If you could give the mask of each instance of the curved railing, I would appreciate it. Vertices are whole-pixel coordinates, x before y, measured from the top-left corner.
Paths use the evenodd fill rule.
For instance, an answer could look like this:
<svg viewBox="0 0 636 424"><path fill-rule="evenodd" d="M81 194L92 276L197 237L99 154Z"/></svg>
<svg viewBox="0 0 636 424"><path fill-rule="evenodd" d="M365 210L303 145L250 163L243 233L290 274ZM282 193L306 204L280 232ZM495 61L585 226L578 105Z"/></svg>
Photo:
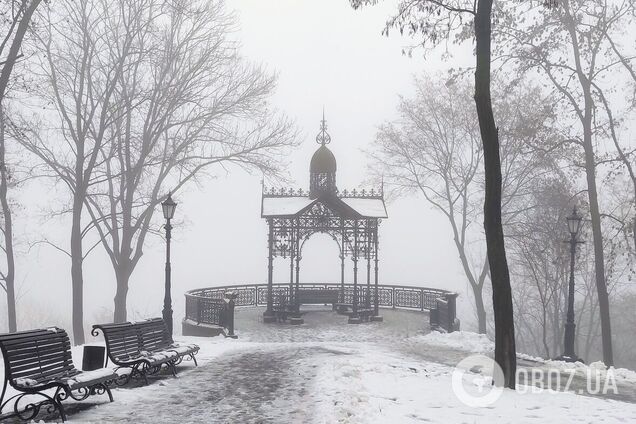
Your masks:
<svg viewBox="0 0 636 424"><path fill-rule="evenodd" d="M267 305L268 288L266 284L248 284L246 285L231 285L196 289L186 292L186 319L199 323L219 325L223 318L224 299L229 291L233 293L235 307L255 307ZM455 318L455 303L456 293L434 288L392 285L378 285L378 305L383 308L393 308L424 311L439 310L441 301L444 316L448 316L452 323ZM366 285L358 285L359 301L362 305L368 298L373 304L375 287L374 285L368 293ZM302 289L322 289L341 290L341 283L327 283L323 284L299 284ZM280 296L289 296L289 283L275 283L271 294L276 298ZM353 297L353 284L344 284L344 303L352 303ZM451 310L447 310L447 304L453 305Z"/></svg>
<svg viewBox="0 0 636 424"><path fill-rule="evenodd" d="M437 299L446 297L454 293L440 289L410 286L388 285L378 285L379 307L397 308L423 311L435 308ZM258 306L267 306L267 284L250 284L248 285L231 285L196 289L186 292L186 307L197 299L205 301L212 299L222 300L226 292L233 292L237 294L235 301L235 307ZM302 289L323 289L340 290L342 284L336 283L326 283L324 284L299 284ZM289 283L274 283L273 288L273 296L288 295ZM351 303L353 298L353 284L345 284L344 297L344 303ZM359 301L363 301L367 295L366 285L358 285ZM374 286L371 286L371 296L374 292Z"/></svg>

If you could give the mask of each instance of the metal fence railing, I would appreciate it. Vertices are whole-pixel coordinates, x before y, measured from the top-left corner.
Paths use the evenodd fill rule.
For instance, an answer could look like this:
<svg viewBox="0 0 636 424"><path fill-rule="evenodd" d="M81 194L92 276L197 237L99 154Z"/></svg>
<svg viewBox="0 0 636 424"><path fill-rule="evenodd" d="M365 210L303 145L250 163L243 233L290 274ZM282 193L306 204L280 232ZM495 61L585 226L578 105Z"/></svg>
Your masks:
<svg viewBox="0 0 636 424"><path fill-rule="evenodd" d="M197 323L219 325L227 328L227 324L231 320L233 327L233 307L248 307L267 306L268 290L267 284L245 284L203 288L191 290L186 293L186 318ZM444 290L421 287L393 285L378 285L378 303L380 307L424 311L431 311L431 325L439 327L447 331L452 331L459 326L459 322L456 318L455 300L458 294ZM300 284L301 289L315 289L338 290L343 298L343 303L353 303L353 284L348 283L344 285L344 292L340 283L325 283L323 284ZM358 304L364 304L366 300L372 305L375 301L375 286L371 285L371 290L367 292L367 286L362 284L358 286ZM289 299L289 283L274 283L272 293L273 298L285 297ZM228 309L228 292L233 299L231 315Z"/></svg>

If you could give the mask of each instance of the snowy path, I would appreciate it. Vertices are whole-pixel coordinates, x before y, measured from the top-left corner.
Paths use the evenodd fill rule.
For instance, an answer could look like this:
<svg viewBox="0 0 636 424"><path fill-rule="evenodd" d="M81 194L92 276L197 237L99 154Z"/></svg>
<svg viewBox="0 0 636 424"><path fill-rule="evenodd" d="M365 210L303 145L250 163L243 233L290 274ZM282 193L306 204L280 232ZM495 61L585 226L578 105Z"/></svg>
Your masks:
<svg viewBox="0 0 636 424"><path fill-rule="evenodd" d="M249 423L272 422L313 422L316 415L316 379L319 370L338 357L373 350L373 344L391 345L421 332L426 316L421 314L398 311L387 311L387 322L354 326L346 324L346 317L322 310L306 314L304 325L299 327L283 324L265 325L258 321L263 310L255 309L238 310L237 318L240 337L236 342L218 338L211 341L218 345L228 345L228 350L209 358L204 357L211 346L202 346L200 367L194 368L187 364L179 369L179 379L164 376L147 387L117 389L114 394L116 402L79 411L71 417L73 422L102 422L141 423L157 421L154 417L161 416L161 423L202 422L232 422ZM207 339L193 339L197 344ZM83 404L73 406L84 409Z"/></svg>
<svg viewBox="0 0 636 424"><path fill-rule="evenodd" d="M148 386L119 388L114 390L115 403L109 403L99 396L84 402L67 404L70 421L74 423L100 423L104 422L161 424L166 423L407 423L517 423L540 424L550 421L568 423L613 423L636 422L636 404L564 393L546 392L521 394L507 390L495 404L487 408L472 408L461 403L452 391L451 376L454 365L472 352L488 353L489 341L471 333L442 335L424 333L426 316L402 311L384 311L385 322L347 325L345 318L329 311L313 311L305 316L306 325L298 327L283 324L267 325L258 322L260 310L240 310L238 316L239 340L216 338L192 338L187 340L201 344L198 368L186 362L179 367L178 379L168 375L153 378ZM80 364L81 350L77 350L75 361ZM635 389L627 396L636 398ZM636 376L630 386L636 388Z"/></svg>
<svg viewBox="0 0 636 424"><path fill-rule="evenodd" d="M227 354L216 360L182 374L176 379L165 377L150 387L116 390L116 403L102 405L98 408L79 413L73 417L73 421L112 422L123 422L138 423L154 421L158 415L163 423L202 422L238 422L242 423L275 422L310 422L315 413L312 402L312 385L318 367L331 356L343 354L338 351L319 346L288 346L267 345ZM130 407L123 407L119 394L130 391L147 391L140 398L131 399Z"/></svg>

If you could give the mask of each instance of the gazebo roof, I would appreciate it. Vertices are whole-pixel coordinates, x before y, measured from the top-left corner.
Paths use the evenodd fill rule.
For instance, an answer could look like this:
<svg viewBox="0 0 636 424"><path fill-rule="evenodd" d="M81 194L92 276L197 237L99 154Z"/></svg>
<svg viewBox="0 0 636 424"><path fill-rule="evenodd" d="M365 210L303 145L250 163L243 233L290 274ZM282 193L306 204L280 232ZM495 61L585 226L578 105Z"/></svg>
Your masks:
<svg viewBox="0 0 636 424"><path fill-rule="evenodd" d="M330 210L332 214L344 219L380 219L388 217L384 201L383 190L366 190L338 191L335 176L337 168L335 156L326 145L332 141L328 132L323 110L323 119L321 120L320 131L315 140L321 145L312 156L310 164L310 188L308 193L302 190L284 189L267 189L263 186L261 213L262 218L292 218L301 216L315 205L320 203Z"/></svg>
<svg viewBox="0 0 636 424"><path fill-rule="evenodd" d="M388 218L385 204L383 198L360 198L352 197L346 198L340 198L343 202L356 211L363 217L376 218Z"/></svg>
<svg viewBox="0 0 636 424"><path fill-rule="evenodd" d="M262 206L261 215L263 218L278 217L292 217L300 215L317 203L322 203L334 210L344 217L349 218L357 218L362 219L367 218L376 219L388 217L384 201L381 196L366 197L324 196L312 199L304 195L269 195L264 193L262 200Z"/></svg>
<svg viewBox="0 0 636 424"><path fill-rule="evenodd" d="M337 165L335 157L331 150L324 145L321 145L316 151L312 157L310 163L310 172L315 173L327 173L336 172L337 168Z"/></svg>

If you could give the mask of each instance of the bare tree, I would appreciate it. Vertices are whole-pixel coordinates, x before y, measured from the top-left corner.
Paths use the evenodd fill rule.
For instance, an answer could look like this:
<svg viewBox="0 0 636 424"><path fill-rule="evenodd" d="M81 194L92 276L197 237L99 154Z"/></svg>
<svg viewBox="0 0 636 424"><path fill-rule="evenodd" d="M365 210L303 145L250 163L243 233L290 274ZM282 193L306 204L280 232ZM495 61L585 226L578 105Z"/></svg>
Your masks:
<svg viewBox="0 0 636 424"><path fill-rule="evenodd" d="M6 142L5 119L4 109L2 103L0 103L0 202L2 214L1 230L3 238L1 247L6 259L6 270L0 272L0 287L5 290L7 297L7 302L8 322L9 332L17 331L16 303L15 292L15 266L12 213L8 198L10 179L6 161Z"/></svg>
<svg viewBox="0 0 636 424"><path fill-rule="evenodd" d="M565 242L565 218L571 204L571 190L565 177L556 173L544 177L542 181L538 181L532 193L531 207L523 211L518 217L508 236L513 273L517 276L514 294L516 307L517 338L526 353L540 353L547 358L555 357L562 345L564 307L566 303L569 271L569 251Z"/></svg>
<svg viewBox="0 0 636 424"><path fill-rule="evenodd" d="M221 1L202 2L151 0L117 0L112 7L115 11L105 24L112 34L124 34L131 39L130 54L117 50L109 57L116 61L100 63L103 70L116 68L118 58L125 56L121 77L114 82L113 102L118 105L117 116L111 121L103 122L103 131L110 142L100 145L100 165L94 174L99 183L92 186L85 197L85 204L105 250L109 256L115 272L117 285L114 301L114 320L119 323L127 320L126 300L131 276L142 255L145 242L153 223L153 215L169 190L174 192L207 173L212 165L226 166L232 164L270 174L275 173L283 148L294 144L295 134L290 123L267 110L267 101L275 86L275 78L240 58L236 44L227 39L228 32L234 24L233 16L225 12ZM104 40L111 50L124 49L126 45Z"/></svg>
<svg viewBox="0 0 636 424"><path fill-rule="evenodd" d="M0 177L1 230L3 239L1 248L6 259L6 270L0 272L0 286L5 290L7 297L8 327L10 332L15 332L17 328L15 291L15 265L13 231L13 218L8 196L10 178L6 160L5 100L7 91L16 62L21 56L21 47L28 30L34 13L42 0L11 0L0 6L0 16L4 24L2 28L3 32L0 44Z"/></svg>
<svg viewBox="0 0 636 424"><path fill-rule="evenodd" d="M114 35L104 23L114 12L107 2L82 1L57 1L54 9L48 9L47 23L44 33L40 38L45 54L42 67L47 83L41 94L48 103L53 105L58 118L42 122L42 132L29 131L26 125L20 125L20 140L26 149L38 157L44 166L43 175L58 179L68 187L71 196L70 205L63 210L71 215L70 249L58 248L69 256L71 263L72 307L74 344L84 344L83 307L83 292L84 286L82 265L86 256L92 249L84 250L83 240L93 225L83 223L84 208L90 186L101 182L95 171L105 160L101 155L103 146L108 142L106 129L119 113L119 106L112 101L117 82L121 77L127 55L131 54L132 35L125 33ZM116 40L117 48L109 48L108 40Z"/></svg>
<svg viewBox="0 0 636 424"><path fill-rule="evenodd" d="M514 63L520 73L537 72L547 82L564 105L559 112L572 123L571 130L564 138L562 144L568 143L579 147L582 152L574 159L584 165L595 255L595 269L603 344L603 360L608 367L613 364L610 310L606 278L606 266L597 175L604 151L597 146L597 142L606 138L608 127L624 163L630 163L626 155L622 154L613 131L615 124L607 97L608 89L617 82L613 73L623 64L613 54L607 36L623 25L632 7L630 2L619 0L570 0L560 2L558 7L548 10L527 2L519 7L508 5L498 26L496 36L500 42L498 56L507 63ZM626 168L632 171L631 164Z"/></svg>
<svg viewBox="0 0 636 424"><path fill-rule="evenodd" d="M471 260L471 246L476 238L471 236L472 224L481 213L473 207L480 188L477 181L481 167L482 152L476 120L470 98L470 88L464 83L444 85L441 78L429 78L425 76L416 80L415 95L412 99L401 98L399 108L400 120L382 126L377 136L377 149L373 153L376 172L384 176L388 186L406 192L419 191L429 204L445 216L450 226L463 271L472 290L480 333L486 333L486 313L482 294L488 268L485 258L477 268Z"/></svg>
<svg viewBox="0 0 636 424"><path fill-rule="evenodd" d="M487 325L483 296L483 288L488 276L488 263L482 252L483 232L474 228L474 223L484 219L476 198L483 192L482 153L478 125L470 93L470 86L460 80L445 81L441 78L424 77L416 80L416 93L413 99L402 99L399 107L400 119L380 129L374 169L385 177L387 182L400 191L419 191L428 202L448 219L462 267L474 297L479 332L486 333ZM553 162L531 146L548 137L554 137L550 125L553 118L550 108L542 104L543 96L539 90L523 83L511 88L499 80L498 85L506 88L507 96L496 95L495 109L502 122L503 203L502 208L504 221L514 223L532 204L532 195L537 179L552 171ZM470 257L482 255L476 266Z"/></svg>
<svg viewBox="0 0 636 424"><path fill-rule="evenodd" d="M504 386L515 390L516 355L514 331L513 305L509 271L506 255L501 209L502 197L502 180L499 138L492 106L491 93L491 51L493 8L493 0L403 0L398 3L398 12L387 22L385 33L395 27L402 33L406 32L414 36L422 37L422 46L436 46L444 42L463 41L474 38L476 63L475 70L475 89L474 96L483 148L485 189L484 206L484 227L492 289L495 330L495 361L504 371ZM349 0L353 7L359 7L364 4L375 4L379 0Z"/></svg>
<svg viewBox="0 0 636 424"><path fill-rule="evenodd" d="M65 28L49 26L49 37L43 40L47 53L46 72L52 87L50 96L63 125L35 133L23 131L22 143L43 162L48 175L59 179L69 187L73 198L68 211L72 216L71 249L67 253L72 262L74 343L83 343L82 303L82 260L100 243L109 256L116 275L115 321L125 321L127 316L126 303L130 277L143 254L144 243L152 228L154 212L169 190L175 191L205 175L213 164L235 165L276 175L282 149L295 143L296 135L289 121L268 109L267 100L275 87L275 78L240 58L236 44L226 38L234 23L233 17L225 12L221 2L197 2L153 0L117 1L116 6L104 0L82 0L79 4L69 1L55 15L67 16ZM82 241L93 229L98 235L97 242L84 252ZM54 146L43 141L44 132L63 139Z"/></svg>
<svg viewBox="0 0 636 424"><path fill-rule="evenodd" d="M0 15L4 20L8 22L8 27L0 42L0 66L2 66L0 73L0 104L3 100L15 65L21 54L21 47L25 36L28 30L32 17L42 0L10 0L4 4L0 10Z"/></svg>
<svg viewBox="0 0 636 424"><path fill-rule="evenodd" d="M602 33L609 45L610 56L620 63L631 83L632 92L630 106L627 112L628 117L632 117L636 106L636 52L633 43L625 43L620 40L630 40L632 29L636 23L636 4L632 2L623 2L611 22L606 22L605 29ZM621 222L627 234L631 231L632 251L632 256L636 257L636 147L633 143L626 143L625 137L619 140L618 128L622 120L614 115L615 101L610 102L603 89L597 84L595 87L607 117L606 134L612 141L616 150L617 158L623 166L632 185L631 198L631 226L628 218Z"/></svg>

